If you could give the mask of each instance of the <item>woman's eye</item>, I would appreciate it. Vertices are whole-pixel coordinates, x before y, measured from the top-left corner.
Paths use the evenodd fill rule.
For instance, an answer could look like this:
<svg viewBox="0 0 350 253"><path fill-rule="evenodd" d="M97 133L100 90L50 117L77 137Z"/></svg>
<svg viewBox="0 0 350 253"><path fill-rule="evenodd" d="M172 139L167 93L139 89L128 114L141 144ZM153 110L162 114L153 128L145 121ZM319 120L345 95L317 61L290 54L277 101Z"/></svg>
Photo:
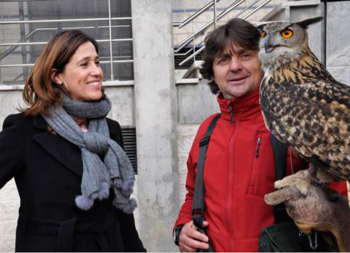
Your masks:
<svg viewBox="0 0 350 253"><path fill-rule="evenodd" d="M87 62L81 62L80 66L87 66Z"/></svg>
<svg viewBox="0 0 350 253"><path fill-rule="evenodd" d="M292 37L293 35L293 30L289 29L284 29L286 30L281 31L281 36L286 39L288 39Z"/></svg>
<svg viewBox="0 0 350 253"><path fill-rule="evenodd" d="M100 61L96 61L95 63L96 65L100 65Z"/></svg>

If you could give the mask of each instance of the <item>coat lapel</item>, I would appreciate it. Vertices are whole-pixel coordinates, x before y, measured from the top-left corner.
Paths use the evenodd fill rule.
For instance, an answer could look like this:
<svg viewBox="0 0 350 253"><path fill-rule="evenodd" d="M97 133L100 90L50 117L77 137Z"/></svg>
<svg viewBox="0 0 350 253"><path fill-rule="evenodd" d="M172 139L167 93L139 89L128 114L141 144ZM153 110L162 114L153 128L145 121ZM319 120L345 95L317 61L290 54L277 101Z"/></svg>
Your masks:
<svg viewBox="0 0 350 253"><path fill-rule="evenodd" d="M35 117L33 123L35 128L43 130L33 136L33 139L58 161L66 167L73 171L76 175L82 176L82 168L83 168L80 149L78 147L64 139L58 135L55 135L47 131L47 124L44 119L41 116Z"/></svg>

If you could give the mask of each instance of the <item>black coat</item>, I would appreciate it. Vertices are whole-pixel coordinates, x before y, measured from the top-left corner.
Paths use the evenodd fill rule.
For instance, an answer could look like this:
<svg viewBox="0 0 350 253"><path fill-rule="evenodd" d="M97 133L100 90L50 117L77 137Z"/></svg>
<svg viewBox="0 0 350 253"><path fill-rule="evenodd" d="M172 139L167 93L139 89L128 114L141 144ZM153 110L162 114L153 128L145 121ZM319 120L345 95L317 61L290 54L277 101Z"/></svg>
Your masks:
<svg viewBox="0 0 350 253"><path fill-rule="evenodd" d="M23 113L9 116L4 121L3 130L0 134L0 189L14 176L20 198L19 218L16 235L16 251L145 251L135 228L134 217L123 213L112 206L113 191L111 191L110 198L102 201L96 200L92 208L87 211L80 210L75 204L74 200L77 195L81 195L82 162L80 149L58 135L48 131L47 124L41 116L31 117L24 117ZM120 125L115 121L107 119L111 138L123 146Z"/></svg>

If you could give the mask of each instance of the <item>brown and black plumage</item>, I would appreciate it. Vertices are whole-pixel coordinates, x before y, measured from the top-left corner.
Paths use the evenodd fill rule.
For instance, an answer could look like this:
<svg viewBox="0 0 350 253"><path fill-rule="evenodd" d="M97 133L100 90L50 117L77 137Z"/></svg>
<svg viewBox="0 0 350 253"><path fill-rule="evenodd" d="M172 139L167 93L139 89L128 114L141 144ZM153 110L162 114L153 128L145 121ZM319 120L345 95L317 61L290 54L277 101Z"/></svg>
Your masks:
<svg viewBox="0 0 350 253"><path fill-rule="evenodd" d="M267 128L281 141L292 146L300 155L312 163L318 171L327 171L327 173L318 173L319 181L328 181L325 178L321 179L321 174L327 178L329 172L337 179L343 179L350 180L350 87L335 80L311 51L308 44L307 26L321 20L321 18L314 18L295 23L281 22L270 23L259 27L261 34L261 38L259 55L265 75L261 85L260 103Z"/></svg>

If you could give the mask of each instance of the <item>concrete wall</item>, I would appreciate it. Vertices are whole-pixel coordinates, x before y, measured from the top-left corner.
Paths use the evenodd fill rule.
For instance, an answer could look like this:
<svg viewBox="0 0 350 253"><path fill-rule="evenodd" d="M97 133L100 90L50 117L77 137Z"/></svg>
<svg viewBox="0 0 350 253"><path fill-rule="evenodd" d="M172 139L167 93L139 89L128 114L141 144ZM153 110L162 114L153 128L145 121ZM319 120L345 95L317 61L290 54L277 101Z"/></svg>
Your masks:
<svg viewBox="0 0 350 253"><path fill-rule="evenodd" d="M349 15L350 11L350 1L345 1L343 2L336 2L328 3L327 8L328 17L327 28L328 33L327 36L327 68L335 78L339 81L348 85L350 85L350 33L348 29L350 19Z"/></svg>
<svg viewBox="0 0 350 253"><path fill-rule="evenodd" d="M148 251L172 251L176 249L172 240L172 229L177 212L178 193L177 188L178 175L177 170L176 129L176 96L174 72L174 64L172 26L172 1L164 0L146 0L142 1L132 0L133 27L135 84L134 88L135 98L135 119L137 134L138 151L137 156L139 168L138 192L139 210L139 233Z"/></svg>

